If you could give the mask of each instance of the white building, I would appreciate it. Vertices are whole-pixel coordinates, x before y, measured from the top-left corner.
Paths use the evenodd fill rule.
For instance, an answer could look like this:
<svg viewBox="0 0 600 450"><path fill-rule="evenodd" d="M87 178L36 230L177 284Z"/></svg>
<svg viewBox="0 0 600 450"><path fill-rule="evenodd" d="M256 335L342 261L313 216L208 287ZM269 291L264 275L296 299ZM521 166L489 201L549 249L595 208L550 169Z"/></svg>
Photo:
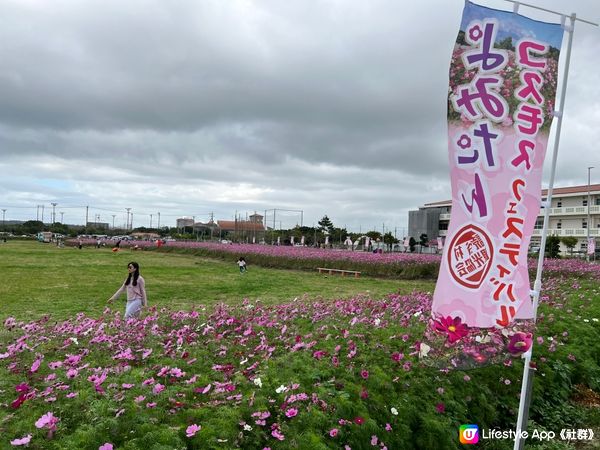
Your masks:
<svg viewBox="0 0 600 450"><path fill-rule="evenodd" d="M559 188L553 189L549 215L548 235L555 235L561 237L573 236L579 240L573 250L579 252L587 250L587 236L600 238L600 184L589 185L589 206L588 202L588 185ZM409 235L417 238L423 233L427 234L430 241L438 237L444 237L447 233L451 209L451 200L425 204L416 211L409 211ZM541 208L531 240L531 246L539 246L542 230L545 211ZM546 201L547 191L545 188L542 192L542 201ZM561 244L561 251L566 251L566 247ZM597 242L596 248L600 247Z"/></svg>

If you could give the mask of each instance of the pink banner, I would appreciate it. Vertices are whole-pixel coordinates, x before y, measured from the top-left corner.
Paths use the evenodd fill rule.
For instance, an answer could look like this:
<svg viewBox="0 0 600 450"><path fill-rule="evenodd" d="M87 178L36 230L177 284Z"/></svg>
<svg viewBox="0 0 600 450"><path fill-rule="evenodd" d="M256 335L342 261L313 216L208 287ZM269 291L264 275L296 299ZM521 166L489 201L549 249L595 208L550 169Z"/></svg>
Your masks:
<svg viewBox="0 0 600 450"><path fill-rule="evenodd" d="M481 7L472 3L466 3L460 30L452 55L448 104L448 139L452 194L451 218L445 242L442 261L433 301L432 314L435 319L448 318L472 327L506 327L516 319L533 318L527 262L527 250L540 208L542 170L555 100L559 51L563 33L561 26L532 20L518 14Z"/></svg>
<svg viewBox="0 0 600 450"><path fill-rule="evenodd" d="M591 237L588 238L587 250L587 254L590 255L594 255L596 246L595 243L595 238Z"/></svg>

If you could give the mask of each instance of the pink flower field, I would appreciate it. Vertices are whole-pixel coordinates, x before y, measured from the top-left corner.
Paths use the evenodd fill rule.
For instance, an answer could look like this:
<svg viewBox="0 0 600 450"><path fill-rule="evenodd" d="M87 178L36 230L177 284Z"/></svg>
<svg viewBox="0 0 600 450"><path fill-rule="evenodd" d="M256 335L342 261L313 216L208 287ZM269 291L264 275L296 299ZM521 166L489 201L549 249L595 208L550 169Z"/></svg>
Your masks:
<svg viewBox="0 0 600 450"><path fill-rule="evenodd" d="M597 278L566 273L548 280L535 337L519 331L481 333L449 317L437 323L430 320L431 293L392 294L383 299L360 297L317 302L302 298L290 303L268 306L249 301L237 306L195 306L188 311L150 310L143 319L123 321L120 313L107 309L99 318L81 315L60 323L47 318L28 323L5 319L0 350L0 400L4 417L0 425L2 447L107 449L178 448L200 449L233 448L261 449L314 448L461 448L456 437L458 424L475 422L487 427L513 428L516 415L522 365L519 355L534 343L537 387L531 417L544 427L565 426L567 419L581 427L591 422L570 401L554 400L551 407L563 412L549 421L547 402L556 395L566 399L577 392L576 383L592 387L595 374L600 372L595 354L599 309L591 300L598 298Z"/></svg>

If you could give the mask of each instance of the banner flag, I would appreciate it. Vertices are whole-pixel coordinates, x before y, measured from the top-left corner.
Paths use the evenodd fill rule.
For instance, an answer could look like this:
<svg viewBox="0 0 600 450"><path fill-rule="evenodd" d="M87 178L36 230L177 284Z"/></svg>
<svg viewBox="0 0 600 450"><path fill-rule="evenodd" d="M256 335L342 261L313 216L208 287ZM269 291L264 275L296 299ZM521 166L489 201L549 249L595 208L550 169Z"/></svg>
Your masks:
<svg viewBox="0 0 600 450"><path fill-rule="evenodd" d="M555 102L559 54L563 36L562 25L542 22L511 12L496 10L466 2L460 28L451 59L448 98L448 139L452 194L451 218L445 242L441 266L433 299L432 314L434 319L452 320L457 324L483 328L508 326L516 319L532 319L533 313L527 264L527 252L536 219L540 210L542 169Z"/></svg>
<svg viewBox="0 0 600 450"><path fill-rule="evenodd" d="M593 237L589 237L588 239L587 250L587 254L590 255L594 255L595 251L595 238Z"/></svg>
<svg viewBox="0 0 600 450"><path fill-rule="evenodd" d="M437 237L437 244L438 250L442 250L443 248L443 237Z"/></svg>

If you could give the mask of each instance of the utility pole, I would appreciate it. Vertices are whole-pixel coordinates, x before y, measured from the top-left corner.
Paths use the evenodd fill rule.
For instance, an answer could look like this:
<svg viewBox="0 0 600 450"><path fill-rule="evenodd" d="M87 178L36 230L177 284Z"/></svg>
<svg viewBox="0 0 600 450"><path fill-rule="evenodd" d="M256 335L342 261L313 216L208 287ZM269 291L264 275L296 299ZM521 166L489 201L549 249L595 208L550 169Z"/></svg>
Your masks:
<svg viewBox="0 0 600 450"><path fill-rule="evenodd" d="M588 172L588 188L587 211L587 222L586 226L587 234L587 242L586 246L587 260L589 262L591 258L589 253L590 233L591 222L590 211L591 202L590 187L590 179L591 181L590 174L591 170L595 167L591 166L587 168Z"/></svg>
<svg viewBox="0 0 600 450"><path fill-rule="evenodd" d="M5 215L6 209L2 209L2 227L4 231L5 228Z"/></svg>
<svg viewBox="0 0 600 450"><path fill-rule="evenodd" d="M157 213L158 217L158 223L157 228L160 229L160 212Z"/></svg>
<svg viewBox="0 0 600 450"><path fill-rule="evenodd" d="M86 210L85 223L85 227L87 231L88 218L89 212L89 206L86 206Z"/></svg>
<svg viewBox="0 0 600 450"><path fill-rule="evenodd" d="M55 208L57 204L56 202L52 202L51 204L53 208L52 211L52 223L53 225L56 221L55 218L56 220L55 212Z"/></svg>
<svg viewBox="0 0 600 450"><path fill-rule="evenodd" d="M126 230L129 230L129 217L131 208L125 208L127 212L126 225Z"/></svg>
<svg viewBox="0 0 600 450"><path fill-rule="evenodd" d="M150 228L152 228L152 222L153 214L150 214Z"/></svg>
<svg viewBox="0 0 600 450"><path fill-rule="evenodd" d="M61 219L60 223L63 224L64 222L63 223L64 217L64 212L60 212L61 218Z"/></svg>

